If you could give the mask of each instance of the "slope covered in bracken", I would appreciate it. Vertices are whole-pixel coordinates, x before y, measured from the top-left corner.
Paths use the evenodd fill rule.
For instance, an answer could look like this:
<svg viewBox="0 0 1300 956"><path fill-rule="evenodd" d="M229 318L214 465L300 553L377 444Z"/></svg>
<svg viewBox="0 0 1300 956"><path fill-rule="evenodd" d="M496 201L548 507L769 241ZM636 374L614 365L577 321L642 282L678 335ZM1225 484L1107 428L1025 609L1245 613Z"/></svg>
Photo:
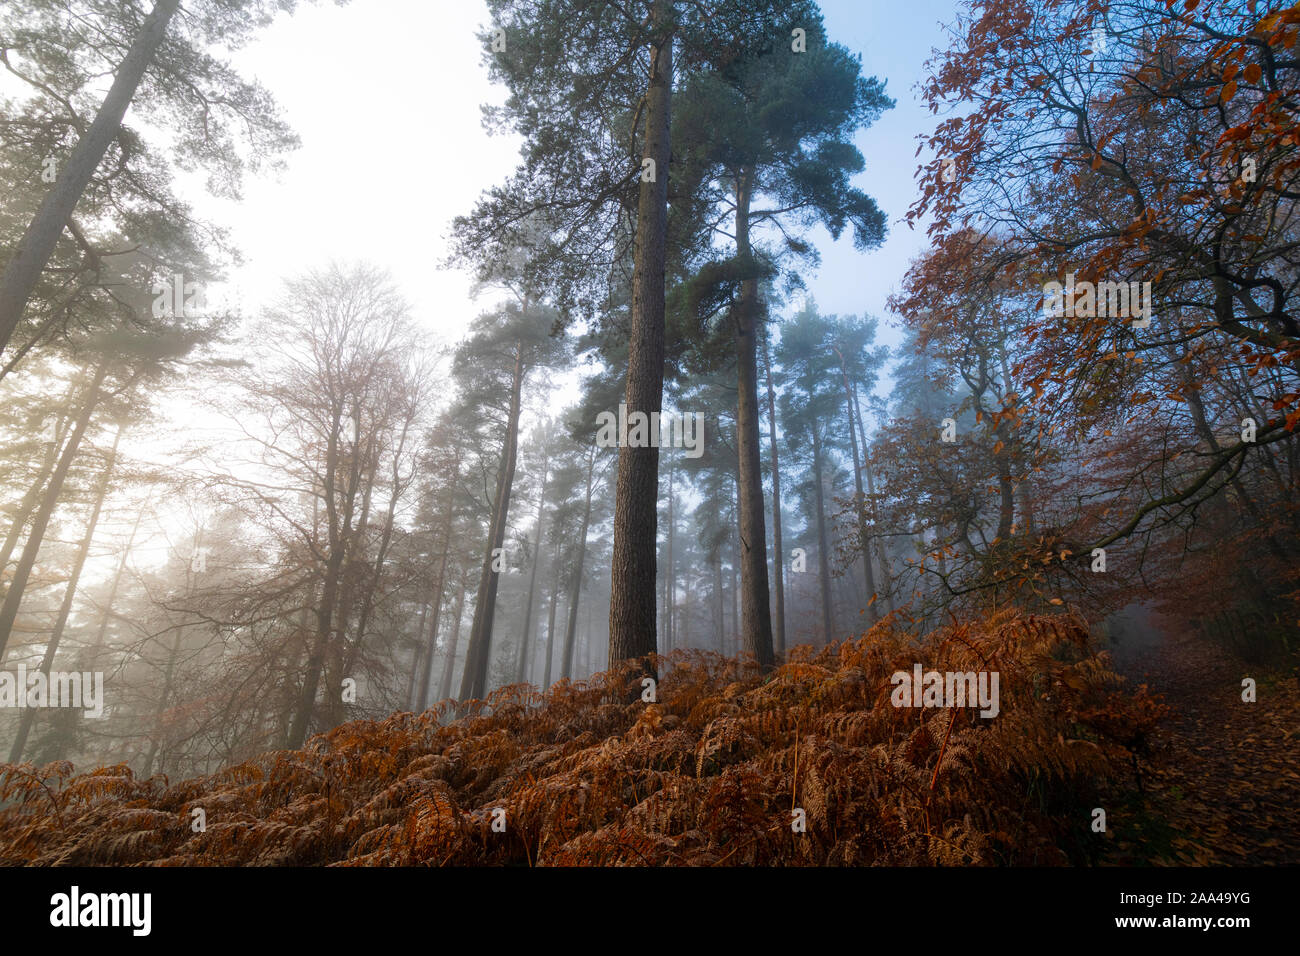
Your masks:
<svg viewBox="0 0 1300 956"><path fill-rule="evenodd" d="M1068 864L1094 861L1099 839L1089 828L1099 786L1129 782L1163 707L1141 688L1126 688L1075 616L1027 617L1003 614L942 628L919 641L881 624L859 639L817 650L799 648L771 674L712 655L678 651L660 660L656 703L642 702L640 679L630 670L613 670L583 684L562 683L546 696L519 685L494 693L477 714L452 722L448 704L422 714L398 713L383 721L356 721L314 738L300 751L272 752L210 776L170 783L161 776L139 780L123 765L74 776L70 765L0 767L0 862L12 865L646 865ZM891 705L891 674L917 664L940 671L998 671L1001 713L987 720L971 708L902 708ZM806 833L791 828L796 806L806 812ZM205 811L206 829L194 833L195 808Z"/></svg>

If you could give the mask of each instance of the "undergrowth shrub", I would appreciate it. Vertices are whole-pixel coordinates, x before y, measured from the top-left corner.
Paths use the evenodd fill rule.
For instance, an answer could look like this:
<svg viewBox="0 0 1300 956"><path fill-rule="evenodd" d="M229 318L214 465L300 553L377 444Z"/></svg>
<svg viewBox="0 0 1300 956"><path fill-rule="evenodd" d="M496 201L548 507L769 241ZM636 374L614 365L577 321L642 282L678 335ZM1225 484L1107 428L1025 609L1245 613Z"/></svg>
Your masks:
<svg viewBox="0 0 1300 956"><path fill-rule="evenodd" d="M1071 616L1025 617L1006 612L940 629L919 642L881 623L863 637L817 650L796 647L785 664L763 676L756 666L697 651L678 651L658 659L658 702L642 704L635 670L619 666L586 682L562 682L545 696L522 684L495 691L471 717L454 721L451 701L423 713L347 723L312 739L299 751L272 752L209 776L170 783L161 775L142 781L123 764L74 776L71 764L0 766L0 862L11 865L663 865L1068 864L1088 861L1090 810L1101 782L1130 774L1164 708L1144 688L1126 692L1105 655L1093 652L1085 623ZM984 720L975 708L896 708L890 704L891 675L918 662L927 670L1000 672L1000 714ZM792 833L792 808L806 812L807 833ZM206 831L192 832L191 809L206 811ZM491 829L495 808L505 810L506 832Z"/></svg>

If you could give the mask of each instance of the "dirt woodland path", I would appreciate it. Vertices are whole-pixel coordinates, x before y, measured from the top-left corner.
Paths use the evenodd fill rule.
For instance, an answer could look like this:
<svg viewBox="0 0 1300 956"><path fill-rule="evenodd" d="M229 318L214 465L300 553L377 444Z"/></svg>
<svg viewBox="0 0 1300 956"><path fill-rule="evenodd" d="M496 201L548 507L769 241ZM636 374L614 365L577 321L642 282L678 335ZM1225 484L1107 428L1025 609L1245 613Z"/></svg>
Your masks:
<svg viewBox="0 0 1300 956"><path fill-rule="evenodd" d="M1108 849L1101 862L1112 865L1300 865L1300 675L1245 663L1194 633L1159 635L1140 628L1121 637L1112 650L1117 669L1135 684L1146 683L1172 709L1140 770L1144 795L1107 809ZM1256 702L1242 701L1244 677L1256 681Z"/></svg>

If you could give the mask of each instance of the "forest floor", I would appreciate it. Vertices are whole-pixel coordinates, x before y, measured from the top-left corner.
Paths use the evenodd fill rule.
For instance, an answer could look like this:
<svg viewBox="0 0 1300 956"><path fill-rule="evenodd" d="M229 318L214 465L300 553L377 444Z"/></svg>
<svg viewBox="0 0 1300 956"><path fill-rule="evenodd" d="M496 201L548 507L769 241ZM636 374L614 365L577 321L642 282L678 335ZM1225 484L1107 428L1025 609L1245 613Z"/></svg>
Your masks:
<svg viewBox="0 0 1300 956"><path fill-rule="evenodd" d="M1108 812L1108 831L1115 835L1102 862L1111 865L1300 865L1300 763L1295 756L1300 737L1300 673L1250 664L1194 633L1127 638L1113 651L1116 668L1135 683L1146 683L1173 710L1157 732L1150 759L1142 765L1142 792L1127 793L1116 812ZM1242 701L1242 680L1248 676L1256 679L1256 703Z"/></svg>

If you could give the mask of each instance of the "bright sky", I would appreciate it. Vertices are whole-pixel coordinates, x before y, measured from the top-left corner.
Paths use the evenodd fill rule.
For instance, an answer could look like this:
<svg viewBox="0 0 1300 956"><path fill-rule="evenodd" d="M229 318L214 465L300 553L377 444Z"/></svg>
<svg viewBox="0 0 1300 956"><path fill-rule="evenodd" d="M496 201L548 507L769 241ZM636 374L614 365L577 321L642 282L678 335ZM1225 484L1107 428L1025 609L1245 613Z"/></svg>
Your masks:
<svg viewBox="0 0 1300 956"><path fill-rule="evenodd" d="M250 318L278 295L281 280L330 261L367 260L390 271L432 341L455 342L488 300L471 301L468 275L440 267L451 220L469 211L482 191L504 180L516 168L518 143L509 137L489 136L482 126L480 105L503 100L505 91L489 83L476 32L489 21L485 4L456 0L356 0L342 7L324 0L282 18L234 58L240 71L259 80L272 93L303 145L288 157L285 173L247 179L242 202L215 200L203 190L201 177L180 178L177 191L192 202L201 216L228 228L246 263L207 296L213 306L229 303ZM814 237L822 254L821 268L804 278L823 312L842 314L869 312L886 319L885 302L924 243L923 230L911 230L899 221L915 197L916 135L931 130L936 120L916 101L914 90L932 48L947 46L940 24L954 19L956 0L911 0L906 6L877 0L822 0L829 37L861 55L865 74L884 78L897 106L856 138L868 167L856 181L886 212L890 234L882 248L864 255L854 250L849 235L834 244L824 231ZM217 439L229 426L172 399L172 434L129 434L123 450L138 459L169 460L186 439ZM145 528L136 549L161 562L192 526L193 518L160 536ZM900 336L885 325L880 340L894 345ZM93 577L109 569L94 561Z"/></svg>
<svg viewBox="0 0 1300 956"><path fill-rule="evenodd" d="M391 271L420 321L442 340L454 340L483 305L470 302L468 277L439 267L451 218L469 211L480 191L505 179L515 167L518 147L510 138L488 136L481 124L480 104L501 101L504 91L489 84L475 32L489 20L483 3L440 0L356 0L343 8L324 2L283 18L236 58L237 65L271 90L303 144L280 177L249 180L242 204L221 203L194 194L198 209L232 230L232 238L246 256L246 265L232 276L230 293L247 315L275 296L281 278L335 259L367 259ZM923 234L898 222L915 196L916 134L930 129L935 121L915 100L913 88L932 47L945 45L938 22L953 20L955 0L914 0L905 5L877 0L823 0L828 35L862 56L865 73L885 78L898 106L857 138L868 168L857 182L884 208L891 228L887 244L864 257L845 236L837 244L821 233L822 267L806 281L823 312L885 314L884 303L923 244ZM898 341L890 329L884 339Z"/></svg>

